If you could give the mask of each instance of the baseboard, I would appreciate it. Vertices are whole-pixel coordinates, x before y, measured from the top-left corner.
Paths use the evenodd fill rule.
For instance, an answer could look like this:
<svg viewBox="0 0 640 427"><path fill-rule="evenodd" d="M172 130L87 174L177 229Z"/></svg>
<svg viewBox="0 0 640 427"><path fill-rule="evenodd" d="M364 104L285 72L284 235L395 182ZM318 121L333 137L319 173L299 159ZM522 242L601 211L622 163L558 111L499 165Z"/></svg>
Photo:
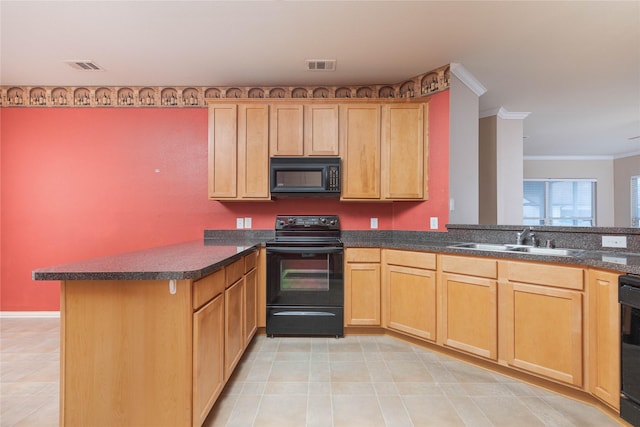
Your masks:
<svg viewBox="0 0 640 427"><path fill-rule="evenodd" d="M0 311L0 318L60 318L60 311Z"/></svg>

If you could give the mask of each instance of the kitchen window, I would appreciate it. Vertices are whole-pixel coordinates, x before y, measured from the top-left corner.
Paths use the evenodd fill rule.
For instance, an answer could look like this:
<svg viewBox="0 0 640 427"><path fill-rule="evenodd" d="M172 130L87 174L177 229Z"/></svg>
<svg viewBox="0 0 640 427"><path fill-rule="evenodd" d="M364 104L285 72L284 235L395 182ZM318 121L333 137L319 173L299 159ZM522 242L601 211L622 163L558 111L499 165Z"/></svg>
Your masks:
<svg viewBox="0 0 640 427"><path fill-rule="evenodd" d="M524 181L523 204L523 225L579 226L596 226L595 214L596 210L596 180L588 179L569 180L565 179L533 179Z"/></svg>
<svg viewBox="0 0 640 427"><path fill-rule="evenodd" d="M631 227L640 227L640 176L633 176L631 179Z"/></svg>

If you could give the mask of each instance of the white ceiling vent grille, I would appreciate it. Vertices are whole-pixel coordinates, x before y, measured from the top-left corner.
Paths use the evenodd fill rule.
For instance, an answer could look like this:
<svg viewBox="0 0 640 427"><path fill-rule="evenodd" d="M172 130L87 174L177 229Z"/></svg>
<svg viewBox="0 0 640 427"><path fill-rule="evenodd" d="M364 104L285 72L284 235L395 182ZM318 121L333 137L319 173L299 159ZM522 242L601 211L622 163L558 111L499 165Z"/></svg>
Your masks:
<svg viewBox="0 0 640 427"><path fill-rule="evenodd" d="M63 61L71 67L77 70L84 71L104 71L104 69L91 60L67 60Z"/></svg>
<svg viewBox="0 0 640 427"><path fill-rule="evenodd" d="M311 60L306 60L307 70L310 71L335 71L336 67L336 60L318 59Z"/></svg>

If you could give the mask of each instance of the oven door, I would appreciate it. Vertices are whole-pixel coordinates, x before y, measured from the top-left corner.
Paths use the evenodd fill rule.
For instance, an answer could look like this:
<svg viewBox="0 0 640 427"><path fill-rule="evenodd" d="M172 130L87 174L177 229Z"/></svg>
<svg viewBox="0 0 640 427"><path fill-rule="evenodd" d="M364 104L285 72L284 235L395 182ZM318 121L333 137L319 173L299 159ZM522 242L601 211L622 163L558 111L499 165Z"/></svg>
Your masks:
<svg viewBox="0 0 640 427"><path fill-rule="evenodd" d="M343 286L343 247L309 246L299 246L271 247L267 246L267 306L343 306L344 293Z"/></svg>

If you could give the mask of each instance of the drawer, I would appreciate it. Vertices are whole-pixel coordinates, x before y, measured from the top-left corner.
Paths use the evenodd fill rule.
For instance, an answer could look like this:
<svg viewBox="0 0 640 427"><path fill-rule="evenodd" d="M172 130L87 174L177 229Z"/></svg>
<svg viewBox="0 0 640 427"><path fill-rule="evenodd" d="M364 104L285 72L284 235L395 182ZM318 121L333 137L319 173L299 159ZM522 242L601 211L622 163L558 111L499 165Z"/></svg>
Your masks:
<svg viewBox="0 0 640 427"><path fill-rule="evenodd" d="M258 253L257 251L253 251L253 252L249 254L244 257L245 264L245 268L244 272L247 273L255 268L257 264L257 259Z"/></svg>
<svg viewBox="0 0 640 427"><path fill-rule="evenodd" d="M345 256L346 262L364 262L379 263L381 258L381 250L378 248L347 248L345 251Z"/></svg>
<svg viewBox="0 0 640 427"><path fill-rule="evenodd" d="M580 268L554 265L520 262L512 262L507 262L507 279L510 281L551 286L570 289L583 290L584 286L584 270Z"/></svg>
<svg viewBox="0 0 640 427"><path fill-rule="evenodd" d="M497 278L497 261L493 259L458 256L442 255L441 258L441 267L443 271L448 272L472 276L490 278L494 279Z"/></svg>
<svg viewBox="0 0 640 427"><path fill-rule="evenodd" d="M225 288L225 272L223 268L213 273L193 282L193 309L196 310L218 295L224 292Z"/></svg>
<svg viewBox="0 0 640 427"><path fill-rule="evenodd" d="M245 268L245 262L243 257L225 266L226 278L225 284L227 288L232 285L240 279L241 279L244 274Z"/></svg>
<svg viewBox="0 0 640 427"><path fill-rule="evenodd" d="M435 270L436 268L436 255L432 253L409 251L387 249L384 256L387 264L397 265L417 268Z"/></svg>

